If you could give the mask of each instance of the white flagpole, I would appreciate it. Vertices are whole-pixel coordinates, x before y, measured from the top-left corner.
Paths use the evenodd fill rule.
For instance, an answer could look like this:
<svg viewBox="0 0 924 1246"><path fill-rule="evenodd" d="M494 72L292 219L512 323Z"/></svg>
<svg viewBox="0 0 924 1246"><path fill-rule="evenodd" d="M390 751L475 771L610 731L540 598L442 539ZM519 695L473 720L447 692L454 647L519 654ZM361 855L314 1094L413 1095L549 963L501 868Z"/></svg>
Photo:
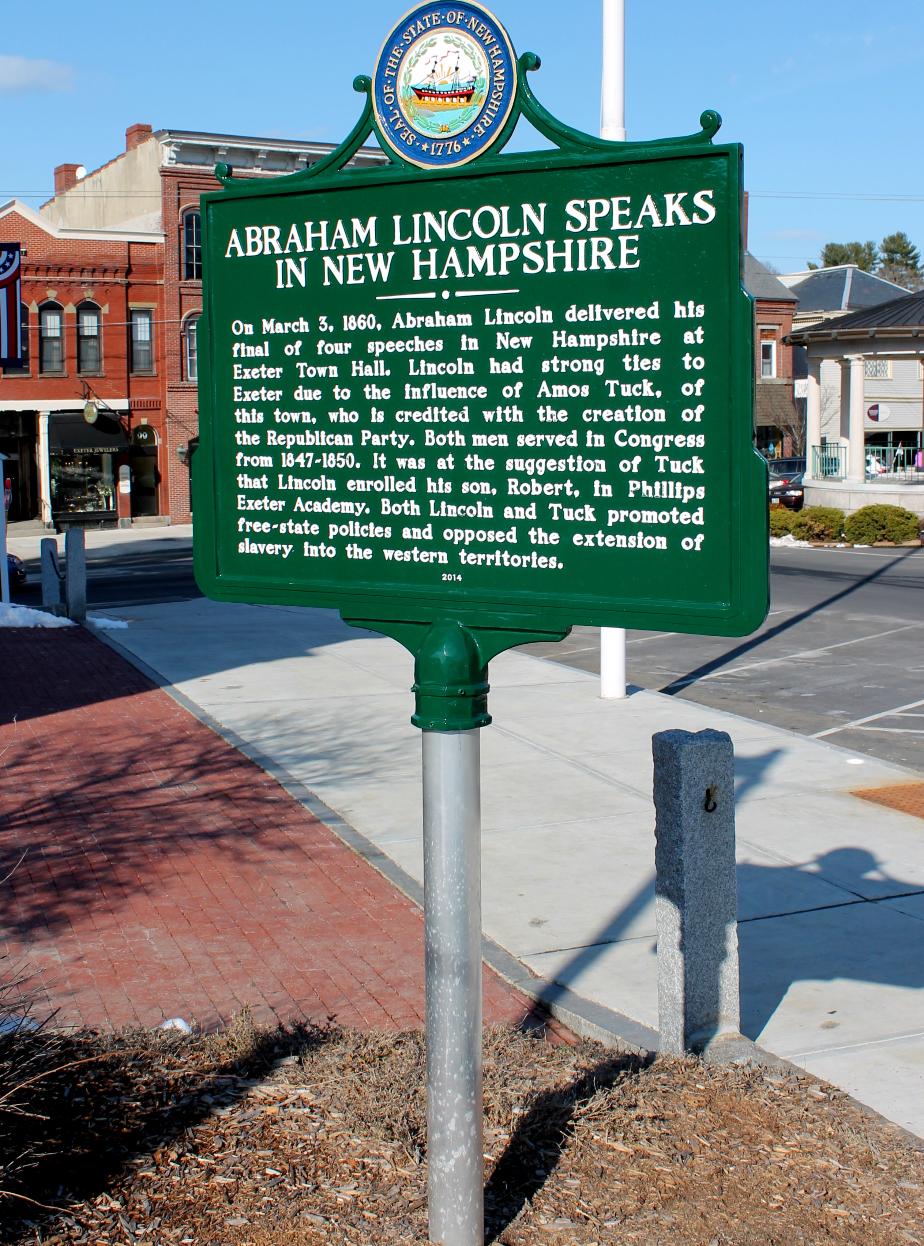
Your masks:
<svg viewBox="0 0 924 1246"><path fill-rule="evenodd" d="M624 0L602 0L602 59L600 136L614 141L625 141L625 23ZM600 694L603 699L617 699L626 697L626 631L621 628L602 628L600 636Z"/></svg>
<svg viewBox="0 0 924 1246"><path fill-rule="evenodd" d="M626 141L625 118L625 27L624 0L603 0L603 18L601 102L601 114L600 131L601 137L614 141Z"/></svg>

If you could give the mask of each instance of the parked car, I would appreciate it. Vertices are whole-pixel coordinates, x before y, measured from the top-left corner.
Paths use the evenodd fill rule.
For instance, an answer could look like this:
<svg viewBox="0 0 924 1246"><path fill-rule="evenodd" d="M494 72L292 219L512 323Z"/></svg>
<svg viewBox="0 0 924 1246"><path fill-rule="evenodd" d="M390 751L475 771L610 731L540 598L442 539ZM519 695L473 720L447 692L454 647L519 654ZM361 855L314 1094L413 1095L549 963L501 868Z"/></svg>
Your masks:
<svg viewBox="0 0 924 1246"><path fill-rule="evenodd" d="M804 502L803 472L799 472L790 478L770 482L769 495L770 504L782 506L792 510L798 510L802 509Z"/></svg>
<svg viewBox="0 0 924 1246"><path fill-rule="evenodd" d="M804 473L806 466L806 461L804 457L791 457L787 458L777 458L768 460L769 477L771 485L781 481L787 481L796 475Z"/></svg>
<svg viewBox="0 0 924 1246"><path fill-rule="evenodd" d="M7 553L7 560L9 584L11 588L15 588L23 587L27 581L26 571L22 560L16 555L12 553Z"/></svg>

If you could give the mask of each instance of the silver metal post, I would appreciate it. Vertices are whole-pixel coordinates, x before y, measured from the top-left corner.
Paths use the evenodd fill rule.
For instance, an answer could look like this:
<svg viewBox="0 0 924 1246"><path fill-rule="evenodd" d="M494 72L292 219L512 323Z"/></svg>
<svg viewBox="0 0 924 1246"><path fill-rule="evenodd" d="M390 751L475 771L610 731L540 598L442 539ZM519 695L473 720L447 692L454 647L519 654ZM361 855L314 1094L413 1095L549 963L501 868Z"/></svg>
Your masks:
<svg viewBox="0 0 924 1246"><path fill-rule="evenodd" d="M482 1246L484 1233L483 1178L481 895L480 878L480 734L478 729L452 732L426 731L422 732L424 849L429 1231L431 1241L446 1246Z"/></svg>

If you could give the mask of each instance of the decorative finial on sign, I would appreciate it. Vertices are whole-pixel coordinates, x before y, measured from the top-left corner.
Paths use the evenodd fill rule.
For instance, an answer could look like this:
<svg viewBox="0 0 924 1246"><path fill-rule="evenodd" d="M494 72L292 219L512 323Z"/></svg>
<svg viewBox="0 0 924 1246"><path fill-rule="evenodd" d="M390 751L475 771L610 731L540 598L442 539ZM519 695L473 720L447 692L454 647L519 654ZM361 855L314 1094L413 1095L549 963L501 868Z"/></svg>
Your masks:
<svg viewBox="0 0 924 1246"><path fill-rule="evenodd" d="M719 113L714 110L705 110L700 117L700 122L703 132L703 136L711 140L722 126L722 119Z"/></svg>

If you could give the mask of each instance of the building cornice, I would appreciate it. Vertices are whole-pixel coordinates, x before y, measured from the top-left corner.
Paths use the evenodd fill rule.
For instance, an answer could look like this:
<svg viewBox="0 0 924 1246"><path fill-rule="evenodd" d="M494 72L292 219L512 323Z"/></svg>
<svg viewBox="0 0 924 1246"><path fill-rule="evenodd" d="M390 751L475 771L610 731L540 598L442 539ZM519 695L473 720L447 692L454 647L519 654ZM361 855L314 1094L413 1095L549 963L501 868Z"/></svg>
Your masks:
<svg viewBox="0 0 924 1246"><path fill-rule="evenodd" d="M301 170L330 154L335 145L328 143L278 139L165 129L156 131L153 136L161 148L161 169L179 168L212 171L217 162L227 163L238 169L256 173L276 174ZM361 164L387 163L387 156L377 148L361 148L354 159Z"/></svg>
<svg viewBox="0 0 924 1246"><path fill-rule="evenodd" d="M164 231L150 231L124 230L116 228L96 229L79 227L56 226L45 217L19 200L13 199L0 205L0 220L13 213L18 214L52 238L70 241L109 241L113 242L158 244L164 241Z"/></svg>

